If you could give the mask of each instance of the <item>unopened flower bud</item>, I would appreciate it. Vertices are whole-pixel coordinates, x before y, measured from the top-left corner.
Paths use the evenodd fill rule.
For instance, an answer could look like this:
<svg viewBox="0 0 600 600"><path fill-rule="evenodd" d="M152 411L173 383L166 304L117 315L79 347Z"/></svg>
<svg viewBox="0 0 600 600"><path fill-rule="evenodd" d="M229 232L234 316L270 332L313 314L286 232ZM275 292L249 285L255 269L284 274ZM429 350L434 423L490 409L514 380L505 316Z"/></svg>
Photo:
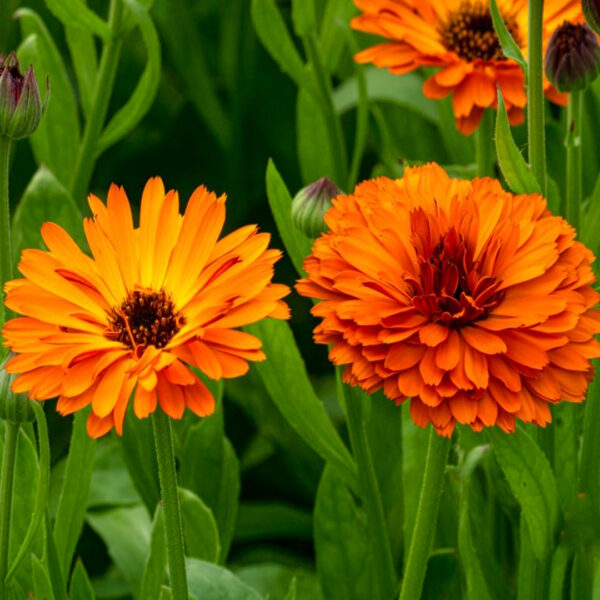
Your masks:
<svg viewBox="0 0 600 600"><path fill-rule="evenodd" d="M545 60L545 71L550 82L561 92L571 92L583 90L595 79L600 71L600 45L594 32L585 24L574 24L565 21L554 33L548 45Z"/></svg>
<svg viewBox="0 0 600 600"><path fill-rule="evenodd" d="M7 421L18 424L33 421L35 417L31 403L33 402L28 398L27 394L16 394L11 391L11 384L17 376L7 372L5 366L9 359L6 359L0 367L0 418Z"/></svg>
<svg viewBox="0 0 600 600"><path fill-rule="evenodd" d="M4 54L0 55L0 135L8 137L15 140L27 137L35 131L40 121L43 111L41 97L32 66L31 65L23 76L20 71L19 64L14 51L5 56Z"/></svg>
<svg viewBox="0 0 600 600"><path fill-rule="evenodd" d="M292 202L291 212L293 221L297 228L301 230L307 237L315 238L328 229L323 217L332 205L332 199L342 193L340 189L329 179L325 177L298 191Z"/></svg>
<svg viewBox="0 0 600 600"><path fill-rule="evenodd" d="M600 34L600 0L582 0L582 9L588 24L597 34Z"/></svg>

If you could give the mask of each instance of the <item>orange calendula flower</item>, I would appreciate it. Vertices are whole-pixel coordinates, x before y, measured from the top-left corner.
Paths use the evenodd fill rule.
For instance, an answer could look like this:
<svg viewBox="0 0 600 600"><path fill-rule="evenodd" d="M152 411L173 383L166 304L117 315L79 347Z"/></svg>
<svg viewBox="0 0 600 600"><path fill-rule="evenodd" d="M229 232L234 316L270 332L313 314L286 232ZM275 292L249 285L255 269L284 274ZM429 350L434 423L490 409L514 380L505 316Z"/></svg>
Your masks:
<svg viewBox="0 0 600 600"><path fill-rule="evenodd" d="M308 276L296 285L300 294L322 300L311 310L322 320L315 330L316 342L333 345L329 357L336 365L347 365L343 380L370 393L382 388L387 397L399 403L411 397L410 415L419 427L432 422L439 434L449 437L458 421L477 430L496 424L509 433L514 430L516 418L542 426L551 421L550 403L582 401L593 372L589 359L600 356L600 344L592 337L600 331L600 311L593 310L600 296L591 286L595 279L591 266L592 252L575 240L576 231L564 220L550 214L541 195L513 195L504 191L496 179L452 180L438 165L407 169L402 180L382 178L361 183L351 195L337 196L325 218L330 230L317 239L304 265Z"/></svg>
<svg viewBox="0 0 600 600"><path fill-rule="evenodd" d="M515 125L523 122L527 99L524 83L524 74L516 62L505 57L493 27L488 0L354 0L362 13L351 22L355 29L381 36L392 40L361 51L356 57L356 61L388 68L391 73L403 74L425 66L441 68L424 84L424 94L431 99L440 99L452 94L452 103L458 129L467 136L475 131L486 108L497 107L497 87L501 90L508 111L510 122ZM581 22L583 18L580 0L546 0L544 7L544 25L543 32L544 52L555 29L564 21ZM497 0L498 7L508 29L526 57L528 40L528 0ZM545 87L547 97L557 103L566 104L567 96L559 94L546 80Z"/></svg>
<svg viewBox="0 0 600 600"><path fill-rule="evenodd" d="M37 400L58 397L57 411L66 416L91 404L87 433L96 439L114 428L121 435L124 417L132 394L134 415L143 419L159 408L175 420L181 418L186 407L201 417L214 411L213 395L189 367L195 367L212 379L242 376L248 369L248 361L264 361L260 340L235 328L269 317L288 319L289 311L282 299L290 291L286 286L271 283L274 265L282 253L268 248L270 234L257 232L257 226L246 226L218 240L225 221L225 196L218 197L201 186L193 192L183 216L179 214L179 199L176 191L166 193L161 179L149 180L142 195L139 227L134 227L130 205L124 190L112 185L106 205L93 195L88 199L94 217L83 222L92 258L82 252L62 227L46 222L41 232L48 251L24 250L19 268L24 278L6 283L6 306L24 316L8 321L3 330L6 345L16 354L7 365L8 372L20 374L13 383L13 391Z"/></svg>

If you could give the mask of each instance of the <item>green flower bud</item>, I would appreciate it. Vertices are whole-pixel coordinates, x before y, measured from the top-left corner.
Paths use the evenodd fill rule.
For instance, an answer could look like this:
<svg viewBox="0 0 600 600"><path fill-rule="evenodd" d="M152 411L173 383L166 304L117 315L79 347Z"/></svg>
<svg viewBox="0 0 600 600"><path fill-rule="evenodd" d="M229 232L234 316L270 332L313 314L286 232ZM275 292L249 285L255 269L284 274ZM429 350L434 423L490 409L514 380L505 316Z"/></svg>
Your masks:
<svg viewBox="0 0 600 600"><path fill-rule="evenodd" d="M548 46L545 59L545 71L550 82L561 92L570 92L584 90L597 76L600 71L600 45L594 32L585 24L574 24L565 21L553 34Z"/></svg>
<svg viewBox="0 0 600 600"><path fill-rule="evenodd" d="M33 421L35 417L31 403L33 401L28 398L27 394L14 394L11 390L12 383L17 375L9 374L5 369L6 362L10 359L10 355L0 367L0 419L12 422L18 424Z"/></svg>
<svg viewBox="0 0 600 600"><path fill-rule="evenodd" d="M600 0L582 0L582 9L588 24L597 34L600 34Z"/></svg>
<svg viewBox="0 0 600 600"><path fill-rule="evenodd" d="M292 219L296 227L304 233L307 237L315 238L328 229L324 221L324 215L332 205L331 200L343 192L330 180L325 177L302 189L297 193L293 200L291 209Z"/></svg>
<svg viewBox="0 0 600 600"><path fill-rule="evenodd" d="M0 135L16 140L30 136L37 128L43 112L41 97L32 66L26 72L24 76L20 72L19 64L15 52L10 52L8 56L0 55Z"/></svg>

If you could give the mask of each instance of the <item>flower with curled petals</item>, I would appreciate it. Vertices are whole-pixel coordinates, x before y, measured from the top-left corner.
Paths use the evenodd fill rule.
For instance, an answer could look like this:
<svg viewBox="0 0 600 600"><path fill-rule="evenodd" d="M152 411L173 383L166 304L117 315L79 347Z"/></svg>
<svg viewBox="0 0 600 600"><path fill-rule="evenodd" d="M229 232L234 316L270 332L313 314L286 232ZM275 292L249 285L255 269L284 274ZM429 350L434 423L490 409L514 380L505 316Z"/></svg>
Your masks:
<svg viewBox="0 0 600 600"><path fill-rule="evenodd" d="M190 366L215 379L242 376L248 369L248 361L264 360L260 340L235 328L269 317L287 319L290 313L282 298L290 292L286 286L272 283L274 265L282 253L268 248L271 235L258 232L256 226L247 226L219 239L225 220L225 196L218 197L201 186L192 193L183 216L179 211L179 199L176 191L166 193L161 179L155 178L148 182L142 195L139 227L134 227L130 205L123 188L111 186L106 205L93 195L88 199L94 218L84 220L84 229L92 256L85 255L63 229L52 223L43 224L42 237L49 251L25 250L18 267L23 277L6 283L6 306L22 316L10 320L3 329L4 344L16 354L7 365L7 372L20 374L11 385L14 393L27 393L35 401L58 397L57 409L63 416L92 405L87 426L90 437L98 438L113 428L121 435L124 417L132 394L134 415L143 419L159 408L174 420L182 417L186 407L201 417L214 411L214 398Z"/></svg>
<svg viewBox="0 0 600 600"><path fill-rule="evenodd" d="M600 356L600 345L593 336L600 331L600 312L594 309L600 295L591 287L595 280L591 265L593 253L575 239L575 231L566 221L550 214L541 195L514 195L503 191L498 181L486 178L472 181L451 179L440 166L434 164L406 170L402 180L382 178L361 183L351 195L337 196L325 218L330 230L317 239L304 266L308 276L296 285L300 294L320 300L311 310L321 321L314 331L317 343L333 345L329 357L336 365L345 365L344 380L371 393L382 388L386 396L399 404L410 397L410 413L417 426L433 424L439 434L450 437L457 421L478 430L495 424L507 432L514 431L516 419L542 426L552 421L549 405L562 401L581 402L594 372L589 359Z"/></svg>
<svg viewBox="0 0 600 600"><path fill-rule="evenodd" d="M425 66L440 69L426 81L423 90L426 97L433 99L440 99L452 94L452 103L458 129L467 136L477 129L486 108L497 107L497 89L501 89L511 124L516 125L522 123L527 99L523 72L517 63L504 55L493 26L488 0L354 0L362 14L353 19L352 26L361 31L378 35L390 40L364 50L356 55L356 61L387 68L394 74L403 74ZM528 0L497 0L499 10L508 29L525 57L527 57L528 31ZM545 49L554 31L563 21L583 22L581 0L546 0L544 7L543 45ZM547 97L554 102L566 105L568 96L559 94L546 79L544 86Z"/></svg>

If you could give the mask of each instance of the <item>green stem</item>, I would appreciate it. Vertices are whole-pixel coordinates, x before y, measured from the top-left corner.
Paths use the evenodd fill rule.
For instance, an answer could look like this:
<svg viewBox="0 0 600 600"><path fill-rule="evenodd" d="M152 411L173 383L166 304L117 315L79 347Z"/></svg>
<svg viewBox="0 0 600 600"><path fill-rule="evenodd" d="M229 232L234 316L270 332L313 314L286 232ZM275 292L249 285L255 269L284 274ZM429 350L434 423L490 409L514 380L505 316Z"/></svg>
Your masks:
<svg viewBox="0 0 600 600"><path fill-rule="evenodd" d="M366 422L368 396L352 388L350 397L343 400L345 407L348 429L354 457L356 461L359 474L361 495L366 516L370 542L379 593L379 597L383 600L389 600L395 595L397 588L397 580L390 543L387 530L386 520L367 435ZM344 390L338 370L338 389L340 396L344 395Z"/></svg>
<svg viewBox="0 0 600 600"><path fill-rule="evenodd" d="M316 82L320 97L325 124L327 128L329 140L331 145L335 171L334 178L338 186L343 186L347 179L347 155L341 122L334 106L330 79L324 68L315 39L314 34L309 34L303 37L309 60L314 70Z"/></svg>
<svg viewBox="0 0 600 600"><path fill-rule="evenodd" d="M11 231L9 196L9 158L11 141L8 137L0 136L0 270L0 280L1 288L0 295L3 299L3 289L4 283L12 278L12 254ZM2 325L5 321L6 317L6 311L3 300L0 303L0 321Z"/></svg>
<svg viewBox="0 0 600 600"><path fill-rule="evenodd" d="M431 427L425 469L420 498L401 590L400 600L418 600L421 596L422 588L426 573L428 561L432 546L435 532L440 501L444 483L445 467L447 462L450 445L450 439L439 436Z"/></svg>
<svg viewBox="0 0 600 600"><path fill-rule="evenodd" d="M123 14L123 8L121 0L111 0L109 15L109 23L112 34L110 39L105 42L96 79L90 113L87 119L70 187L73 197L83 211L85 209L86 196L97 158L97 144L105 122L117 69L122 42L122 37L119 30Z"/></svg>
<svg viewBox="0 0 600 600"><path fill-rule="evenodd" d="M600 378L598 374L590 384L585 405L585 412L580 460L578 488L579 493L589 494L594 511L595 518L600 517L600 435L597 434L600 421ZM594 366L597 374L600 367L600 361L594 360Z"/></svg>
<svg viewBox="0 0 600 600"><path fill-rule="evenodd" d="M7 598L8 594L5 588L5 580L8 568L10 533L10 520L13 496L13 487L17 446L19 429L19 425L8 421L5 424L5 434L2 467L0 479L0 598Z"/></svg>
<svg viewBox="0 0 600 600"><path fill-rule="evenodd" d="M572 552L568 546L560 544L555 551L552 559L550 579L549 580L549 587L548 600L562 600L564 596L565 581L568 567Z"/></svg>
<svg viewBox="0 0 600 600"><path fill-rule="evenodd" d="M482 120L476 133L476 151L477 177L492 177L494 174L494 119L493 111L487 108L484 112Z"/></svg>
<svg viewBox="0 0 600 600"><path fill-rule="evenodd" d="M175 461L171 428L169 417L159 408L152 415L162 501L164 513L168 559L173 600L188 600L187 580L184 551L184 542L180 507L178 493Z"/></svg>
<svg viewBox="0 0 600 600"><path fill-rule="evenodd" d="M541 590L544 585L540 585L540 581L544 581L540 577L541 573L540 565L534 554L531 543L529 531L523 517L521 517L520 530L520 540L521 540L518 572L517 593L517 600L538 600L541 596Z"/></svg>
<svg viewBox="0 0 600 600"><path fill-rule="evenodd" d="M582 129L581 125L582 117L582 103L583 91L577 91L570 94L569 104L567 111L567 123L566 144L567 162L566 217L569 223L577 230L579 226L580 211L582 196Z"/></svg>
<svg viewBox="0 0 600 600"><path fill-rule="evenodd" d="M542 193L546 193L546 151L545 140L543 74L542 37L543 25L543 10L544 0L529 0L528 84L528 125L529 161L533 172L540 184Z"/></svg>

